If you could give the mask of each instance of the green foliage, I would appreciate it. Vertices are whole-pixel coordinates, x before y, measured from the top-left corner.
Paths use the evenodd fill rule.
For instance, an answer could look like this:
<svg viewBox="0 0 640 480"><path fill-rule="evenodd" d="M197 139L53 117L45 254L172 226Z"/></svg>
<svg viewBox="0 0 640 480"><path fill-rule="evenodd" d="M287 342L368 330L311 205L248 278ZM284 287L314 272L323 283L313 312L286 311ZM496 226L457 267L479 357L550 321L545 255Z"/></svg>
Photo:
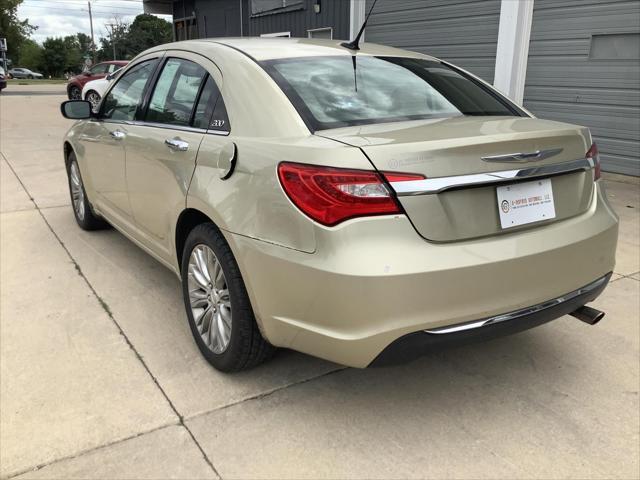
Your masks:
<svg viewBox="0 0 640 480"><path fill-rule="evenodd" d="M18 59L17 66L23 67L38 72L42 70L43 52L43 48L33 40L28 39L23 42L21 47L19 61Z"/></svg>
<svg viewBox="0 0 640 480"><path fill-rule="evenodd" d="M172 24L169 22L158 17L148 14L139 14L130 25L123 23L119 23L114 26L108 28L108 35L100 39L101 48L98 53L98 60L110 60L114 59L114 42L115 44L115 59L122 60L129 60L148 48L172 41Z"/></svg>
<svg viewBox="0 0 640 480"><path fill-rule="evenodd" d="M160 44L167 43L172 41L172 27L171 23L158 17L148 14L141 14L136 17L130 27L127 38L128 54L136 55L142 51Z"/></svg>
<svg viewBox="0 0 640 480"><path fill-rule="evenodd" d="M7 55L11 58L18 59L20 55L20 50L23 44L28 38L33 31L37 28L29 24L28 19L20 21L17 16L17 10L18 6L24 0L0 0L0 36L7 39L8 50Z"/></svg>
<svg viewBox="0 0 640 480"><path fill-rule="evenodd" d="M65 49L65 40L60 37L55 38L49 37L43 43L43 57L42 64L44 76L61 77L65 70L67 58L67 53Z"/></svg>

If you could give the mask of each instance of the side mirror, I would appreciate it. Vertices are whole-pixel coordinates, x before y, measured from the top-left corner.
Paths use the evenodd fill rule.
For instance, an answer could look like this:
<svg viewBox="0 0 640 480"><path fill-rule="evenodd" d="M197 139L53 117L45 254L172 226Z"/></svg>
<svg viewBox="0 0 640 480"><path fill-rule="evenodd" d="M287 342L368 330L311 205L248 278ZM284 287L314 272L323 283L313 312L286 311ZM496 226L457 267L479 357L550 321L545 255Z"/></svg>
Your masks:
<svg viewBox="0 0 640 480"><path fill-rule="evenodd" d="M91 102L84 100L71 100L61 103L61 112L64 117L68 119L78 120L83 119L88 119L92 117L92 111Z"/></svg>
<svg viewBox="0 0 640 480"><path fill-rule="evenodd" d="M91 76L91 72L88 70L86 71L84 71L83 74L85 76Z"/></svg>

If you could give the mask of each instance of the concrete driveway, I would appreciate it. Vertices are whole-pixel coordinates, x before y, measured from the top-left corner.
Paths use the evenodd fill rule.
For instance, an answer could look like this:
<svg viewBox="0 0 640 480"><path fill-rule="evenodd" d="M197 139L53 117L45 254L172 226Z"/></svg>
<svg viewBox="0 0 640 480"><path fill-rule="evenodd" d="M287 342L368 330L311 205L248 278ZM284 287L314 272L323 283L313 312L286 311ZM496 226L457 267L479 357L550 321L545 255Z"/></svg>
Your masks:
<svg viewBox="0 0 640 480"><path fill-rule="evenodd" d="M615 279L594 306L607 311L607 319L593 328L567 317L519 335L433 354L401 367L365 370L348 369L297 353L281 351L273 361L247 373L222 375L205 364L192 340L185 318L178 279L114 230L88 233L77 228L70 208L60 142L70 123L59 115L62 86L13 86L11 95L0 95L0 131L1 171L0 476L24 478L639 478L639 407L640 187L637 179L608 175L605 181L611 200L622 220Z"/></svg>

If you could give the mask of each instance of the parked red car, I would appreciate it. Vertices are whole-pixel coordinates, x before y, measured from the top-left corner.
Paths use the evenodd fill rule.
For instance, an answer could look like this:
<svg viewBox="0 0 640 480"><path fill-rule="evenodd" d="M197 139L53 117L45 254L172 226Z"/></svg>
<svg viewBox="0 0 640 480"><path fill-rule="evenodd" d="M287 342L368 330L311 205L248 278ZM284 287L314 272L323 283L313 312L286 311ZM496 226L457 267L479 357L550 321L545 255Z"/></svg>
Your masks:
<svg viewBox="0 0 640 480"><path fill-rule="evenodd" d="M119 61L115 60L98 63L88 70L78 75L71 77L68 81L67 88L68 98L77 100L81 99L81 93L84 85L90 81L103 78L118 69L128 64L128 61Z"/></svg>

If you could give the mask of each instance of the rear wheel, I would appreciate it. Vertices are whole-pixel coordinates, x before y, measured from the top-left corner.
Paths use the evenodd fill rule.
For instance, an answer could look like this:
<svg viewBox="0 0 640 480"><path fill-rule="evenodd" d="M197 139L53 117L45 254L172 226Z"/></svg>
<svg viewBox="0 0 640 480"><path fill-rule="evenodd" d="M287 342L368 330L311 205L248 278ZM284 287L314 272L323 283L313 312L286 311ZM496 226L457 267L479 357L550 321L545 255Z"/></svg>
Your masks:
<svg viewBox="0 0 640 480"><path fill-rule="evenodd" d="M81 91L78 87L74 85L69 88L68 93L68 98L71 100L80 100L81 98Z"/></svg>
<svg viewBox="0 0 640 480"><path fill-rule="evenodd" d="M187 237L181 264L181 271L184 301L191 330L200 351L210 364L220 371L230 372L248 369L260 364L271 356L275 349L262 336L258 328L247 292L236 261L226 241L217 228L211 222L195 227Z"/></svg>
<svg viewBox="0 0 640 480"><path fill-rule="evenodd" d="M108 228L109 224L100 217L94 214L86 194L75 154L72 152L69 156L68 167L67 171L68 175L68 180L73 210L76 221L83 230L95 230Z"/></svg>

